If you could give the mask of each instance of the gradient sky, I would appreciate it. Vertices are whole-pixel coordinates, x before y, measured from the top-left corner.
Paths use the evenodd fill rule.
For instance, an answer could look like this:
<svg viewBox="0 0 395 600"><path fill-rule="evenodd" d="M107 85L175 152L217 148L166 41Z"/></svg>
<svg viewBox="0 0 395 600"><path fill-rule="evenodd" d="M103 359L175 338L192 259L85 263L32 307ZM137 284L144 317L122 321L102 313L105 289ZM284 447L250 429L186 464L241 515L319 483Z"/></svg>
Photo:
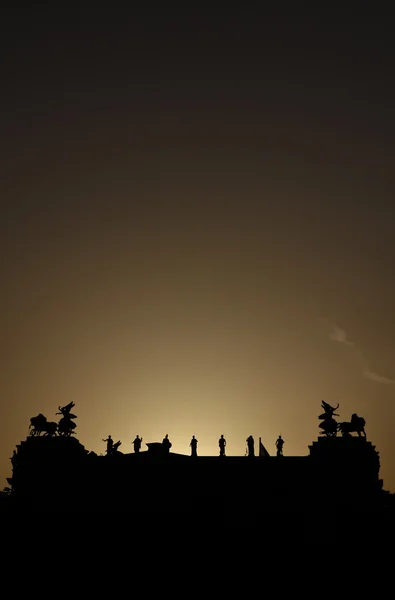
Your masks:
<svg viewBox="0 0 395 600"><path fill-rule="evenodd" d="M91 9L32 8L4 19L0 104L1 150L0 357L0 488L11 473L10 457L16 444L26 437L30 417L42 412L52 421L59 405L76 402L77 436L89 451L105 452L104 438L110 433L127 453L137 433L147 442L161 440L168 432L175 452L188 453L190 437L196 434L199 454L218 454L218 436L226 435L228 455L244 455L247 435L260 436L271 455L279 432L283 435L285 455L306 455L317 436L321 399L339 407L341 420L349 420L353 411L365 417L368 438L380 452L384 487L395 492L395 412L394 155L394 58L393 23L389 16L357 13L295 15L253 14L253 10L227 7L222 15L190 14L128 14L89 5Z"/></svg>

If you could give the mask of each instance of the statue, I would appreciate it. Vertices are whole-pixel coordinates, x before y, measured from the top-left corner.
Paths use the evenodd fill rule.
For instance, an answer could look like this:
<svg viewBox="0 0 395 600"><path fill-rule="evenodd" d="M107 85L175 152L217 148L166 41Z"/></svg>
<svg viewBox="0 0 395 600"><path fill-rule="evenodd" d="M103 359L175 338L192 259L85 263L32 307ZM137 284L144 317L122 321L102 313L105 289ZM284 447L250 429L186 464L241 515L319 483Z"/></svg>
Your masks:
<svg viewBox="0 0 395 600"><path fill-rule="evenodd" d="M119 447L122 443L120 440L113 445L112 454L114 455L118 454L122 454L118 449Z"/></svg>
<svg viewBox="0 0 395 600"><path fill-rule="evenodd" d="M342 422L338 424L338 429L342 434L343 437L350 437L352 432L357 432L360 438L362 434L366 439L365 425L366 423L364 418L359 416L354 412L351 417L351 422Z"/></svg>
<svg viewBox="0 0 395 600"><path fill-rule="evenodd" d="M219 445L220 451L219 456L224 458L225 454L226 441L223 435L222 433L219 439Z"/></svg>
<svg viewBox="0 0 395 600"><path fill-rule="evenodd" d="M281 436L280 434L279 437L277 439L275 444L277 449L277 457L279 457L283 456L283 446L285 442L284 441Z"/></svg>
<svg viewBox="0 0 395 600"><path fill-rule="evenodd" d="M13 454L11 458L10 459L13 466L15 466L15 465L17 461L17 453L15 449L13 450Z"/></svg>
<svg viewBox="0 0 395 600"><path fill-rule="evenodd" d="M250 435L246 440L247 444L248 454L249 457L254 457L255 453L254 452L254 439L252 435Z"/></svg>
<svg viewBox="0 0 395 600"><path fill-rule="evenodd" d="M71 420L78 417L70 412L73 407L75 406L74 402L70 402L69 404L63 407L58 407L59 412L55 413L62 415L62 417L59 422L58 426L58 430L59 434L65 437L69 437L75 432L73 431L76 427L76 423Z"/></svg>
<svg viewBox="0 0 395 600"><path fill-rule="evenodd" d="M137 434L136 437L134 441L133 440L134 451L135 453L139 453L143 439L144 438L140 438Z"/></svg>
<svg viewBox="0 0 395 600"><path fill-rule="evenodd" d="M327 436L337 436L338 426L337 421L332 417L336 416L340 416L334 411L339 408L339 403L335 408L330 405L323 400L321 404L324 411L318 418L323 421L319 426Z"/></svg>
<svg viewBox="0 0 395 600"><path fill-rule="evenodd" d="M29 428L31 436L40 436L43 432L45 436L55 436L59 425L55 422L49 422L45 416L41 412L35 417L31 417Z"/></svg>
<svg viewBox="0 0 395 600"><path fill-rule="evenodd" d="M107 439L105 439L101 440L107 443L106 453L107 455L111 455L113 451L113 440L110 434L109 434Z"/></svg>
<svg viewBox="0 0 395 600"><path fill-rule="evenodd" d="M166 453L169 453L171 446L172 448L172 444L170 441L168 437L168 434L166 434L164 439L162 441L163 447Z"/></svg>
<svg viewBox="0 0 395 600"><path fill-rule="evenodd" d="M197 457L197 447L198 441L193 434L190 444L191 450L191 456L193 457Z"/></svg>

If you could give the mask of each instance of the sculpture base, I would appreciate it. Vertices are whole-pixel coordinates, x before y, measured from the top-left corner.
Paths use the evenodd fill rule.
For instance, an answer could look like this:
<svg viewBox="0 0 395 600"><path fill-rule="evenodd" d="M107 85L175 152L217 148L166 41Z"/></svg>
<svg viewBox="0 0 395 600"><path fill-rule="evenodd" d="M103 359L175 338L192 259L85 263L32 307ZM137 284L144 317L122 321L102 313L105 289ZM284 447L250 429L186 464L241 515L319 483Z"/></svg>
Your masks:
<svg viewBox="0 0 395 600"><path fill-rule="evenodd" d="M361 496L365 495L369 496L371 492L375 493L382 488L383 482L379 478L380 463L379 456L374 445L363 437L356 436L336 437L319 436L317 441L309 446L311 459L316 481L320 487L324 486L329 490L337 490L346 494L352 493Z"/></svg>

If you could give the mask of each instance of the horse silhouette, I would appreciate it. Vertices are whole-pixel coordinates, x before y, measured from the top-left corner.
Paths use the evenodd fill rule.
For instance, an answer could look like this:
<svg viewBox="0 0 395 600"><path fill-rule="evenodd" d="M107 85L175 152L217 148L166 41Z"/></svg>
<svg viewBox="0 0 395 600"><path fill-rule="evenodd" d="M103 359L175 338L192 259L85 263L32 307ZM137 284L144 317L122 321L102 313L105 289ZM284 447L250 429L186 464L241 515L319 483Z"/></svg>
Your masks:
<svg viewBox="0 0 395 600"><path fill-rule="evenodd" d="M366 423L364 418L359 416L355 412L351 418L351 422L342 422L338 424L338 430L342 433L343 437L349 437L353 431L354 432L358 433L359 438L363 435L366 439L365 425Z"/></svg>
<svg viewBox="0 0 395 600"><path fill-rule="evenodd" d="M117 441L113 446L112 454L117 455L123 454L122 452L118 450L119 446L123 443L121 441Z"/></svg>
<svg viewBox="0 0 395 600"><path fill-rule="evenodd" d="M56 435L57 430L58 426L56 422L49 422L45 416L41 413L34 417L31 418L29 428L31 436L38 436L44 433L44 436L52 436Z"/></svg>

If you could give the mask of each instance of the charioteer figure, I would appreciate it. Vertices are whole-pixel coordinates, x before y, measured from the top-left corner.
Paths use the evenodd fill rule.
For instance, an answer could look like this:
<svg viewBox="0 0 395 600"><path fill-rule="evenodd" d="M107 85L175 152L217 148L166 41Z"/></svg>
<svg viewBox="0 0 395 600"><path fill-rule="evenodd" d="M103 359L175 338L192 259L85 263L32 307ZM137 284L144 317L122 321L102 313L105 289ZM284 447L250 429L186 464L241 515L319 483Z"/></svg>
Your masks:
<svg viewBox="0 0 395 600"><path fill-rule="evenodd" d="M75 402L70 402L69 404L62 407L58 407L59 412L55 413L61 415L62 415L58 425L58 431L59 435L64 435L62 436L68 437L72 434L74 429L76 428L76 424L71 420L77 418L77 416L69 411L75 406Z"/></svg>
<svg viewBox="0 0 395 600"><path fill-rule="evenodd" d="M335 407L333 407L329 404L324 401L322 401L321 405L325 412L317 417L322 421L319 426L327 436L336 436L338 429L338 424L334 417L335 416L339 416L335 411L339 408L339 404Z"/></svg>

